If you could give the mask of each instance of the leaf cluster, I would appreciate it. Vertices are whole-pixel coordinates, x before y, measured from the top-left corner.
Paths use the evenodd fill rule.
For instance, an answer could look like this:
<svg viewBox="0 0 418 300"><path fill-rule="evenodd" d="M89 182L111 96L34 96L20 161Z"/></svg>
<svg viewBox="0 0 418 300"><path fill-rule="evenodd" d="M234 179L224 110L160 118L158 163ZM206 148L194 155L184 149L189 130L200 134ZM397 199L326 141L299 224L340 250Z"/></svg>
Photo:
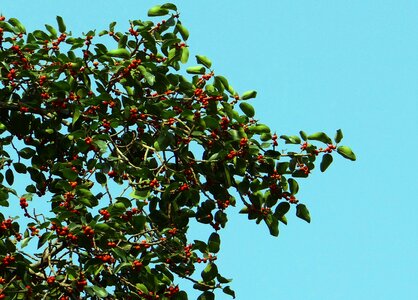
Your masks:
<svg viewBox="0 0 418 300"><path fill-rule="evenodd" d="M318 157L322 157L320 168L324 172L332 162L331 153L335 150L345 158L355 160L355 154L346 146L337 146L343 136L339 129L333 141L323 132L308 135L301 131L300 136L279 136L284 143L300 146L297 152L279 151L278 136L256 118L255 109L246 101L257 96L255 90L238 94L223 75L215 75L210 59L202 55L196 55L196 65L186 68L187 77L180 70L189 59L188 31L181 22L175 4L166 4L150 8L148 16L162 18L159 22L132 20L125 31L117 31L115 22L102 32L90 31L80 37L72 36L61 17L57 17L58 28L46 24L45 29L28 32L16 18L2 19L0 26L0 207L20 205L23 219L8 218L0 212L0 295L6 295L13 299L35 298L50 299L68 299L81 296L94 298L121 299L187 299L187 294L176 285L176 278L187 278L202 293L199 299L214 299L214 290L221 289L228 295L236 296L227 284L231 281L220 275L215 260L221 244L219 231L227 225L230 206L239 206L248 219L265 223L273 236L279 235L279 222L287 224L286 214L294 204L297 217L310 222L309 210L296 197L300 186L295 178L308 177ZM187 233L191 219L213 228L213 234L202 240L189 241ZM25 252L29 244L38 249L34 253ZM42 211L31 208L41 202ZM324 143L323 149L310 141Z"/></svg>

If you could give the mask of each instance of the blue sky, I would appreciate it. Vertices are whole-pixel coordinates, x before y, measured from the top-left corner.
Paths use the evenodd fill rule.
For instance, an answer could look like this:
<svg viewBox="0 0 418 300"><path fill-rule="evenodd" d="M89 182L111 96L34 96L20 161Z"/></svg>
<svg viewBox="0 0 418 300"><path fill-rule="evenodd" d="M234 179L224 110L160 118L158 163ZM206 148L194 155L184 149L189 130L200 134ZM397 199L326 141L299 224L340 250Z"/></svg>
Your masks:
<svg viewBox="0 0 418 300"><path fill-rule="evenodd" d="M338 300L353 299L418 299L418 222L417 213L418 161L415 152L418 146L418 83L418 1L339 1L265 1L231 1L173 1L180 9L182 22L190 31L189 45L192 54L203 54L211 58L216 73L226 76L237 91L258 90L258 97L251 102L257 111L256 116L280 134L296 134L302 129L309 133L323 130L332 134L341 127L345 136L343 143L352 146L358 157L355 163L338 158L324 175L316 170L310 179L301 182L299 197L310 209L313 223L309 224L290 216L288 226L281 226L279 238L272 238L263 224L257 226L241 215L231 216L223 235L219 264L224 275L232 278L238 299ZM63 16L68 28L76 34L94 28L105 29L110 22L116 20L121 28L126 28L129 19L145 18L147 9L161 1L65 1L1 1L0 10L5 16L19 18L29 30L39 29L44 23L55 24L55 15Z"/></svg>

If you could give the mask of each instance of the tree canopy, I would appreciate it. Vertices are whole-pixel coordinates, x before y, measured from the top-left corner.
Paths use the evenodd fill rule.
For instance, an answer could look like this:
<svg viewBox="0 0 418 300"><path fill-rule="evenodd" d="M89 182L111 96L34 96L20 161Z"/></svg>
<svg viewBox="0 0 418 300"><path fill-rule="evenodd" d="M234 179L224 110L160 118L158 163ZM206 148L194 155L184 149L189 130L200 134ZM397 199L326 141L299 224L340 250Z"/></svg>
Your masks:
<svg viewBox="0 0 418 300"><path fill-rule="evenodd" d="M235 298L228 279L219 273L216 261L221 243L220 236L228 221L228 206L239 206L241 213L257 223L264 222L272 236L279 235L279 223L287 224L287 214L293 204L298 217L310 223L308 207L296 196L299 190L298 179L308 177L318 161L322 173L331 165L334 151L352 161L356 156L349 147L340 144L343 137L341 129L337 131L333 139L323 132L308 134L302 131L297 135L278 135L259 120L249 100L256 97L256 91L236 92L224 76L215 74L211 60L203 55L196 55L195 64L183 70L181 66L189 61L188 29L181 23L176 6L170 3L153 7L148 12L148 17L157 17L159 22L136 20L130 21L123 31L117 31L115 22L108 29L98 32L92 30L80 37L72 36L61 17L57 17L57 26L45 25L45 29L28 32L20 21L14 18L0 17L0 207L0 299L68 299L83 298L100 299L187 299L187 293L177 284L177 277L193 281L194 288L202 291L199 299L214 299L214 290L219 289ZM189 225L193 226L192 219L212 229L211 235L193 241L188 238ZM21 216L10 216L4 213L9 206L21 206ZM294 151L282 151L283 144L294 144Z"/></svg>

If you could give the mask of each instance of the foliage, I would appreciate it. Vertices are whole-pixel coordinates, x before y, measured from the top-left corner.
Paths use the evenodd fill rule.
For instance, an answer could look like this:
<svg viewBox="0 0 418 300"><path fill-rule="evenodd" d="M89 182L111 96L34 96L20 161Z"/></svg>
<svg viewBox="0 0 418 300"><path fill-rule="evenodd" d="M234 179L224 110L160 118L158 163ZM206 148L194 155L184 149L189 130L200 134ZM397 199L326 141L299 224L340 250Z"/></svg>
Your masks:
<svg viewBox="0 0 418 300"><path fill-rule="evenodd" d="M300 136L279 136L287 144L302 145L296 152L279 151L278 136L255 118L255 110L246 100L256 97L256 91L237 94L224 76L214 74L211 61L203 55L196 55L197 65L188 67L185 74L179 67L189 59L188 32L179 19L176 7L171 3L149 9L149 16L163 16L159 23L137 20L131 21L127 33L115 31L115 22L102 32L89 31L82 37L75 37L68 31L61 17L57 17L58 29L46 24L46 29L27 33L25 28L17 19L0 17L0 207L20 206L23 218L8 217L0 212L0 300L7 295L11 299L67 299L78 297L121 299L187 299L187 294L176 285L176 277L187 278L202 293L199 299L214 299L214 289L220 289L235 298L235 294L228 285L230 280L220 275L215 260L221 244L219 232L228 223L228 206L241 206L241 212L257 223L264 222L273 236L279 235L279 222L287 224L286 215L292 205L296 205L296 215L310 223L309 211L296 197L299 187L295 178L308 177L318 157L322 157L320 168L324 172L331 163L334 150L346 158L355 160L355 154L346 146L337 146L343 136L339 129L333 141L323 132L310 135L300 131ZM188 227L193 219L213 229L213 233L201 240L188 241ZM319 148L310 142L317 141L326 145Z"/></svg>

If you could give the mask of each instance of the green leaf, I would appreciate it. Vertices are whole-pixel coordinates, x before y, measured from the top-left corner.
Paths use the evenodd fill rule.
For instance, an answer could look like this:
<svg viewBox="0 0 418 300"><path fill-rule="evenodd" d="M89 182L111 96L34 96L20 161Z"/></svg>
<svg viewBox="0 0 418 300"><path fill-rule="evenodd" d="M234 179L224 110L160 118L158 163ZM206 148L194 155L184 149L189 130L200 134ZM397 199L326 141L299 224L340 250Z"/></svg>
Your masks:
<svg viewBox="0 0 418 300"><path fill-rule="evenodd" d="M66 168L61 170L64 178L69 180L72 181L76 180L78 178L78 174L76 172L69 168Z"/></svg>
<svg viewBox="0 0 418 300"><path fill-rule="evenodd" d="M17 19L15 18L9 18L8 22L19 30L20 33L26 33L26 30L22 23Z"/></svg>
<svg viewBox="0 0 418 300"><path fill-rule="evenodd" d="M338 143L343 139L343 134L341 129L338 129L336 132L336 134L334 138L335 143L339 144Z"/></svg>
<svg viewBox="0 0 418 300"><path fill-rule="evenodd" d="M290 204L287 202L280 202L276 207L274 214L278 219L279 219L287 213L290 209Z"/></svg>
<svg viewBox="0 0 418 300"><path fill-rule="evenodd" d="M57 38L57 32L55 28L50 25L46 24L45 25L46 29L48 30L53 38Z"/></svg>
<svg viewBox="0 0 418 300"><path fill-rule="evenodd" d="M74 112L73 115L72 125L74 125L77 121L79 118L81 114L80 109L77 107L76 107Z"/></svg>
<svg viewBox="0 0 418 300"><path fill-rule="evenodd" d="M148 15L149 17L162 16L167 15L169 12L169 10L165 8L164 8L160 5L156 5L148 10Z"/></svg>
<svg viewBox="0 0 418 300"><path fill-rule="evenodd" d="M45 243L46 242L48 241L50 237L54 235L54 232L46 232L39 238L37 247L38 249L42 247Z"/></svg>
<svg viewBox="0 0 418 300"><path fill-rule="evenodd" d="M182 37L185 42L187 40L189 36L189 32L181 23L177 23L176 26L176 28Z"/></svg>
<svg viewBox="0 0 418 300"><path fill-rule="evenodd" d="M246 102L241 102L239 105L240 109L244 112L244 114L250 118L254 117L255 113L255 111L252 105Z"/></svg>
<svg viewBox="0 0 418 300"><path fill-rule="evenodd" d="M94 292L95 295L101 298L107 297L108 295L108 293L104 287L94 286L92 286L92 288Z"/></svg>
<svg viewBox="0 0 418 300"><path fill-rule="evenodd" d="M332 144L332 142L331 138L327 136L324 132L316 132L316 133L309 135L308 138L310 140L315 140L320 141L327 144Z"/></svg>
<svg viewBox="0 0 418 300"><path fill-rule="evenodd" d="M13 167L15 168L16 172L23 174L27 172L26 169L26 168L25 164L21 163L13 163Z"/></svg>
<svg viewBox="0 0 418 300"><path fill-rule="evenodd" d="M111 216L118 216L122 214L126 211L126 206L121 202L117 202L109 208L109 213L110 211Z"/></svg>
<svg viewBox="0 0 418 300"><path fill-rule="evenodd" d="M234 291L229 287L231 286L225 286L227 287L223 288L223 291L224 293L233 297L234 300L236 296Z"/></svg>
<svg viewBox="0 0 418 300"><path fill-rule="evenodd" d="M162 132L154 143L153 145L156 150L159 151L164 151L170 144L170 136L168 133L164 132Z"/></svg>
<svg viewBox="0 0 418 300"><path fill-rule="evenodd" d="M90 199L81 197L79 197L78 200L78 202L90 208L94 207L93 206L93 205Z"/></svg>
<svg viewBox="0 0 418 300"><path fill-rule="evenodd" d="M346 146L340 146L337 148L337 152L345 158L350 160L354 161L356 160L356 156L353 151L352 151L350 147Z"/></svg>
<svg viewBox="0 0 418 300"><path fill-rule="evenodd" d="M21 157L25 159L29 159L33 157L35 155L36 151L34 149L27 147L26 147L22 149L18 152Z"/></svg>
<svg viewBox="0 0 418 300"><path fill-rule="evenodd" d="M299 144L301 143L301 139L297 136L293 136L281 135L280 138L284 140L285 140L286 145L287 144Z"/></svg>
<svg viewBox="0 0 418 300"><path fill-rule="evenodd" d="M106 232L110 230L111 228L108 224L104 223L99 223L94 226L95 231L100 232Z"/></svg>
<svg viewBox="0 0 418 300"><path fill-rule="evenodd" d="M95 175L96 181L101 184L106 184L107 180L107 179L106 175L100 172L96 172Z"/></svg>
<svg viewBox="0 0 418 300"><path fill-rule="evenodd" d="M246 206L242 208L239 212L241 214L248 214L249 212L249 208Z"/></svg>
<svg viewBox="0 0 418 300"><path fill-rule="evenodd" d="M213 292L206 291L202 293L197 299L198 300L214 300L215 298L215 296Z"/></svg>
<svg viewBox="0 0 418 300"><path fill-rule="evenodd" d="M56 19L58 24L58 28L60 33L64 33L66 30L66 26L64 22L62 17L61 16L57 16Z"/></svg>
<svg viewBox="0 0 418 300"><path fill-rule="evenodd" d="M14 175L12 170L11 169L7 169L5 173L5 177L7 182L10 186L12 186L14 182Z"/></svg>
<svg viewBox="0 0 418 300"><path fill-rule="evenodd" d="M190 74L205 74L206 69L204 67L200 66L191 66L186 69L186 72Z"/></svg>
<svg viewBox="0 0 418 300"><path fill-rule="evenodd" d="M218 270L217 265L211 262L206 267L202 272L201 275L204 281L207 282L213 280L218 274Z"/></svg>
<svg viewBox="0 0 418 300"><path fill-rule="evenodd" d="M332 155L331 155L327 153L323 155L322 160L320 164L320 168L321 172L324 172L329 166L332 163L333 159Z"/></svg>
<svg viewBox="0 0 418 300"><path fill-rule="evenodd" d="M219 274L218 274L217 278L216 276L218 282L221 283L226 284L224 283L229 283L233 280L232 279L228 279L224 277Z"/></svg>
<svg viewBox="0 0 418 300"><path fill-rule="evenodd" d="M114 32L115 24L116 26L117 22L113 22L109 24L109 31Z"/></svg>
<svg viewBox="0 0 418 300"><path fill-rule="evenodd" d="M301 131L299 132L301 137L304 141L307 141L308 137L309 136L305 133L307 132Z"/></svg>
<svg viewBox="0 0 418 300"><path fill-rule="evenodd" d="M189 51L188 47L184 47L183 49L182 47L181 57L180 61L184 64L187 63L189 56Z"/></svg>
<svg viewBox="0 0 418 300"><path fill-rule="evenodd" d="M252 133L256 133L259 134L266 133L270 133L270 129L267 125L261 124L257 125L251 126L247 129Z"/></svg>
<svg viewBox="0 0 418 300"><path fill-rule="evenodd" d="M208 240L208 248L209 252L215 253L219 252L220 248L220 237L218 233L214 232L210 235L210 236Z"/></svg>
<svg viewBox="0 0 418 300"><path fill-rule="evenodd" d="M274 215L270 214L266 216L264 220L269 229L271 235L276 236L280 235L279 234L279 227L278 220Z"/></svg>
<svg viewBox="0 0 418 300"><path fill-rule="evenodd" d="M296 208L296 216L304 220L309 223L310 223L311 219L309 211L306 206L307 205L302 204L298 204Z"/></svg>
<svg viewBox="0 0 418 300"><path fill-rule="evenodd" d="M188 297L186 292L184 291L179 291L178 293L174 294L171 298L171 300L188 300Z"/></svg>
<svg viewBox="0 0 418 300"><path fill-rule="evenodd" d="M292 195L298 194L297 193L299 189L299 186L296 180L292 179L294 178L289 178L288 180L290 192Z"/></svg>
<svg viewBox="0 0 418 300"><path fill-rule="evenodd" d="M269 141L272 139L272 136L270 132L268 133L264 133L260 135L260 140L264 142Z"/></svg>
<svg viewBox="0 0 418 300"><path fill-rule="evenodd" d="M26 247L32 238L33 237L26 237L28 238L24 238L22 241L20 246L22 249Z"/></svg>
<svg viewBox="0 0 418 300"><path fill-rule="evenodd" d="M177 9L176 5L175 5L171 3L166 3L162 5L161 4L161 8L167 9L175 11L177 11Z"/></svg>
<svg viewBox="0 0 418 300"><path fill-rule="evenodd" d="M128 36L126 35L122 35L124 36L121 36L118 42L118 49L122 49L126 48L127 40L128 42Z"/></svg>
<svg viewBox="0 0 418 300"><path fill-rule="evenodd" d="M257 92L255 90L252 90L244 92L241 96L241 100L247 100L253 98L255 98L257 94Z"/></svg>
<svg viewBox="0 0 418 300"><path fill-rule="evenodd" d="M150 86L153 86L155 82L155 76L151 73L147 71L145 67L141 66L140 65L139 69L141 73L144 77L147 82Z"/></svg>
<svg viewBox="0 0 418 300"><path fill-rule="evenodd" d="M212 63L206 56L200 55L196 55L196 60L198 64L201 64L206 67L209 68L211 67Z"/></svg>
<svg viewBox="0 0 418 300"><path fill-rule="evenodd" d="M112 57L115 57L129 59L131 54L130 53L127 49L123 48L117 48L119 49L114 49L107 52L107 56L108 55Z"/></svg>

